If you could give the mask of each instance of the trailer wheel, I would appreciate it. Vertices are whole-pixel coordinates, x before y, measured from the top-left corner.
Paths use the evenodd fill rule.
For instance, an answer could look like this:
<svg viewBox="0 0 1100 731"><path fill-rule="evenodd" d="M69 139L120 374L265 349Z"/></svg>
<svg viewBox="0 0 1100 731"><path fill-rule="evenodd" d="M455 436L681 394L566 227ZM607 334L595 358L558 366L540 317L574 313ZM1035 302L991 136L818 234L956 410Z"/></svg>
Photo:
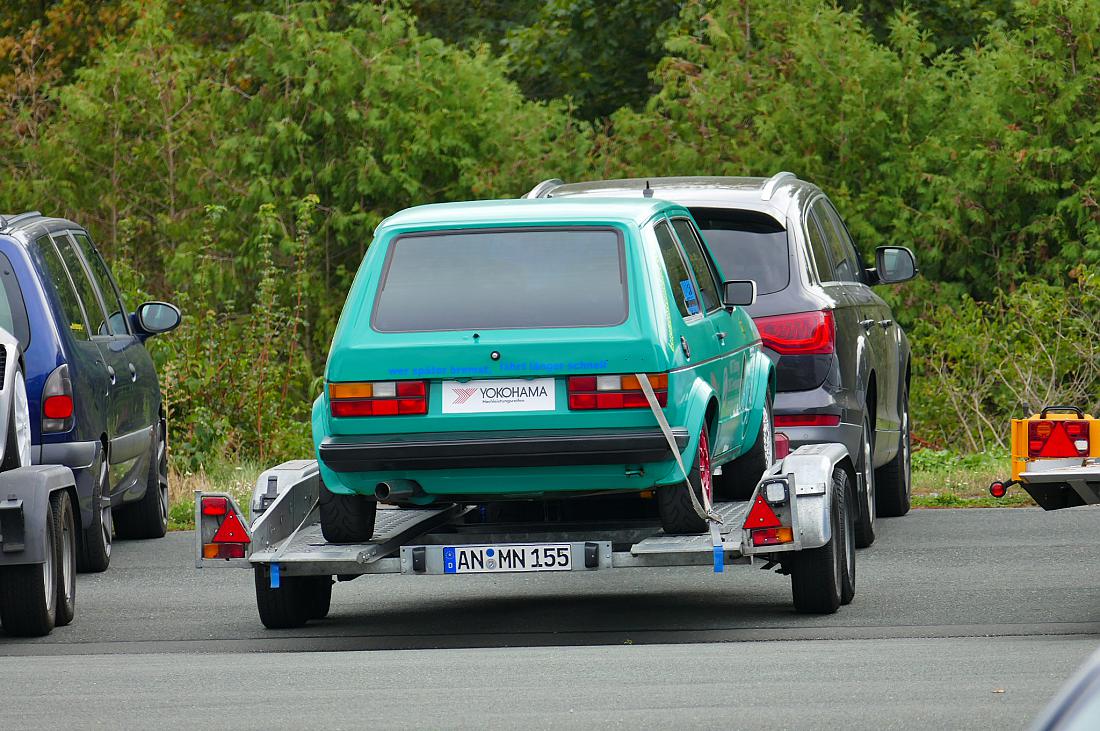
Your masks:
<svg viewBox="0 0 1100 731"><path fill-rule="evenodd" d="M279 588L271 589L269 569L259 565L254 571L254 576L258 611L262 622L267 629L286 629L303 627L310 618L308 583L301 580L308 577L282 577Z"/></svg>
<svg viewBox="0 0 1100 731"><path fill-rule="evenodd" d="M854 546L848 539L852 534L852 521L848 504L850 493L847 483L847 476L842 469L836 468L833 474L833 495L830 513L831 535L829 542L820 548L804 550L789 558L793 597L796 610L801 613L829 614L835 613L841 604L844 591L845 574L851 572L852 590L854 594Z"/></svg>
<svg viewBox="0 0 1100 731"><path fill-rule="evenodd" d="M879 514L888 517L899 517L908 513L911 506L911 443L908 387L903 383L901 401L901 428L899 436L899 445L897 453L891 461L876 471L875 475Z"/></svg>
<svg viewBox="0 0 1100 731"><path fill-rule="evenodd" d="M66 626L72 622L75 614L77 545L76 526L71 496L66 490L59 490L50 497L52 510L57 519L58 536L57 585L57 592L55 616L55 626Z"/></svg>
<svg viewBox="0 0 1100 731"><path fill-rule="evenodd" d="M704 492L713 500L713 488L709 447L705 424L700 433L696 456L690 469L688 483L656 489L658 508L662 527L665 533L671 535L687 535L704 533L707 529L707 521L700 517L694 507L689 491L693 491L701 504L705 504L703 500Z"/></svg>
<svg viewBox="0 0 1100 731"><path fill-rule="evenodd" d="M332 588L333 584L331 576L312 576L310 577L300 577L307 585L305 593L308 609L309 619L324 619L330 611Z"/></svg>
<svg viewBox="0 0 1100 731"><path fill-rule="evenodd" d="M834 474L834 481L839 480L836 484L843 483L845 499L840 502L840 518L844 542L842 579L840 603L844 605L850 604L854 597L856 577L855 564L855 527L852 512L856 499L856 491L850 480L846 471L840 469L838 474Z"/></svg>
<svg viewBox="0 0 1100 731"><path fill-rule="evenodd" d="M27 564L4 567L0 573L0 620L7 634L17 636L43 636L49 634L55 625L55 615L58 592L57 586L59 549L58 544L59 533L57 516L51 506L46 521L46 558L42 564Z"/></svg>
<svg viewBox="0 0 1100 731"><path fill-rule="evenodd" d="M369 541L373 536L377 505L376 501L361 495L349 495L333 493L321 482L319 486L319 502L322 533L326 541L337 543L357 543Z"/></svg>
<svg viewBox="0 0 1100 731"><path fill-rule="evenodd" d="M722 474L716 477L715 484L719 498L727 500L748 500L752 495L763 474L775 460L775 435L774 431L772 399L770 395L765 398L762 418L756 441L749 451L723 467Z"/></svg>

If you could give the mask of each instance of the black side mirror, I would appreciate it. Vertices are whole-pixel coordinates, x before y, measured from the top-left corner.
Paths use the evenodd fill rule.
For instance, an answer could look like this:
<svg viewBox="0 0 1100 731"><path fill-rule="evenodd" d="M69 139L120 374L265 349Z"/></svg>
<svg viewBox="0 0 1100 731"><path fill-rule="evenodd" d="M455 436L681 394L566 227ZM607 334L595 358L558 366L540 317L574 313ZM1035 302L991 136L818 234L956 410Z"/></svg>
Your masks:
<svg viewBox="0 0 1100 731"><path fill-rule="evenodd" d="M181 321L182 317L179 309L173 305L165 302L153 301L144 303L137 308L134 317L139 334L145 337L166 333L178 327Z"/></svg>
<svg viewBox="0 0 1100 731"><path fill-rule="evenodd" d="M757 285L755 281L751 280L731 280L723 282L722 295L723 305L728 309L739 306L750 306L756 303L757 295Z"/></svg>
<svg viewBox="0 0 1100 731"><path fill-rule="evenodd" d="M906 281L915 277L919 271L913 254L909 249L904 247L883 246L876 249L876 269L873 274L872 282L876 284L892 284Z"/></svg>

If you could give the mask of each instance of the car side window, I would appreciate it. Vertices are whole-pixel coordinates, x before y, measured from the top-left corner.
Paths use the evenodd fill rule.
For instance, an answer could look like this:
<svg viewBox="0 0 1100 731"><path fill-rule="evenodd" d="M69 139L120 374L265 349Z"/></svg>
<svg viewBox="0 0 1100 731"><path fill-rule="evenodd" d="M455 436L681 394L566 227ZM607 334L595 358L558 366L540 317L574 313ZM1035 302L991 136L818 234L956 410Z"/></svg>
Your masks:
<svg viewBox="0 0 1100 731"><path fill-rule="evenodd" d="M859 270L853 255L839 229L839 221L834 216L825 202L825 198L819 198L813 205L815 216L822 228L824 235L834 266L834 279L838 281L846 281L857 282L861 281Z"/></svg>
<svg viewBox="0 0 1100 731"><path fill-rule="evenodd" d="M66 321L62 324L68 328L73 337L83 340L89 339L88 329L83 311L72 283L52 239L48 236L43 236L36 241L46 275L62 307L62 316Z"/></svg>
<svg viewBox="0 0 1100 731"><path fill-rule="evenodd" d="M847 227L831 202L826 199L825 204L826 210L838 233L845 255L845 259L849 264L854 276L854 281L863 281L863 265Z"/></svg>
<svg viewBox="0 0 1100 731"><path fill-rule="evenodd" d="M678 309L683 317L699 314L700 310L698 298L695 292L695 286L672 230L666 221L660 221L655 225L654 229L664 262L666 271Z"/></svg>
<svg viewBox="0 0 1100 731"><path fill-rule="evenodd" d="M91 335L104 336L112 334L105 310L93 284L71 238L67 235L56 235L54 238L63 261L68 271L87 317Z"/></svg>
<svg viewBox="0 0 1100 731"><path fill-rule="evenodd" d="M819 281L824 282L835 281L835 275L828 252L827 245L816 217L811 210L806 220L806 231L818 274Z"/></svg>
<svg viewBox="0 0 1100 731"><path fill-rule="evenodd" d="M78 233L73 235L88 264L94 280L103 296L108 312L108 321L114 334L121 335L128 334L127 312L120 295L99 252L93 245L90 238L86 234Z"/></svg>
<svg viewBox="0 0 1100 731"><path fill-rule="evenodd" d="M674 218L672 222L673 227L691 264L695 274L705 310L710 312L720 307L716 278L713 265L707 253L704 249L699 235L690 221L685 218Z"/></svg>

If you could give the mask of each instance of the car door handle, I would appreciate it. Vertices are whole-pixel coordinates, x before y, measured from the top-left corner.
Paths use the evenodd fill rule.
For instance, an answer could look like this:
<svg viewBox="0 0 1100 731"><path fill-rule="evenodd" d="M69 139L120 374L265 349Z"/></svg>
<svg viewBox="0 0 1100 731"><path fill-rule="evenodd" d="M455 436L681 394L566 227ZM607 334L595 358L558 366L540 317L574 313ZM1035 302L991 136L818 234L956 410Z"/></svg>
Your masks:
<svg viewBox="0 0 1100 731"><path fill-rule="evenodd" d="M864 319L866 320L861 320L859 324L865 329L869 329L877 322L872 319Z"/></svg>
<svg viewBox="0 0 1100 731"><path fill-rule="evenodd" d="M111 385L115 385L117 379L115 370L112 366L108 365L106 369L109 376Z"/></svg>
<svg viewBox="0 0 1100 731"><path fill-rule="evenodd" d="M877 322L882 328L886 329L890 327L893 323L892 319L885 319Z"/></svg>
<svg viewBox="0 0 1100 731"><path fill-rule="evenodd" d="M130 362L128 365L131 376L131 381L136 382L138 376L136 367Z"/></svg>

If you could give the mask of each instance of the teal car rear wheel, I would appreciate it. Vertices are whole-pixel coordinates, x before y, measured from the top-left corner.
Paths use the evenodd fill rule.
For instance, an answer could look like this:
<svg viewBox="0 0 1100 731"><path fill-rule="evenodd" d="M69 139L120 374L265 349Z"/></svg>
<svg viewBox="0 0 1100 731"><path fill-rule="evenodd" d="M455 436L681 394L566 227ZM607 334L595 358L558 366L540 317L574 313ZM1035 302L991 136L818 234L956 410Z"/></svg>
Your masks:
<svg viewBox="0 0 1100 731"><path fill-rule="evenodd" d="M707 523L696 511L689 490L694 492L700 504L705 506L704 494L708 501L713 501L713 478L707 430L704 426L699 436L695 459L689 472L687 483L658 489L657 494L659 514L664 532L671 535L687 535L704 533L707 529Z"/></svg>

